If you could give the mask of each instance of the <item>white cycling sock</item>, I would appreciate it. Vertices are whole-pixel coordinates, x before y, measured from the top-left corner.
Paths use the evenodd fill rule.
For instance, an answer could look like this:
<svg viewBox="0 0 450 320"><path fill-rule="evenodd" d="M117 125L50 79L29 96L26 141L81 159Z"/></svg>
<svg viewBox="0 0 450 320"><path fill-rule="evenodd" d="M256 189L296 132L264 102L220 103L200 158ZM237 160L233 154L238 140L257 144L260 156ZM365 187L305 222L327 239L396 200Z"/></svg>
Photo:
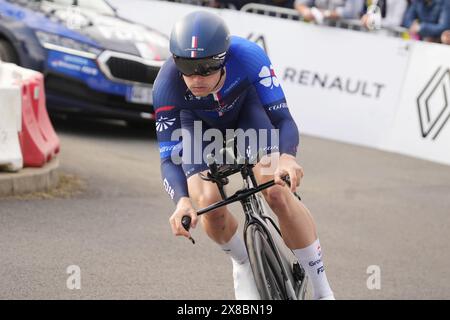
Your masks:
<svg viewBox="0 0 450 320"><path fill-rule="evenodd" d="M225 253L231 256L231 258L237 262L237 263L242 264L248 261L248 255L244 241L239 237L238 230L236 232L227 243L220 245L220 246Z"/></svg>
<svg viewBox="0 0 450 320"><path fill-rule="evenodd" d="M311 282L313 289L314 294L313 299L329 298L333 297L333 293L330 287L328 282L323 264L322 259L321 249L319 239L318 239L307 247L302 249L297 249L293 250L295 255L305 270Z"/></svg>

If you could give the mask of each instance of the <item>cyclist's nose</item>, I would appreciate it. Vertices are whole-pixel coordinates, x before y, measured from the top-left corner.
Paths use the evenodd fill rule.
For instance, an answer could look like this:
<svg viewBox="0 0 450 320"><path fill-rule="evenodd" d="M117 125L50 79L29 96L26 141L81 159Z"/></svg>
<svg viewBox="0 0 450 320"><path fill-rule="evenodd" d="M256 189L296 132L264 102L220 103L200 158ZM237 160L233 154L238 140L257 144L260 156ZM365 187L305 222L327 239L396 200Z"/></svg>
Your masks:
<svg viewBox="0 0 450 320"><path fill-rule="evenodd" d="M199 75L192 75L191 77L191 81L192 80L194 84L201 84L203 80L204 77L203 77Z"/></svg>

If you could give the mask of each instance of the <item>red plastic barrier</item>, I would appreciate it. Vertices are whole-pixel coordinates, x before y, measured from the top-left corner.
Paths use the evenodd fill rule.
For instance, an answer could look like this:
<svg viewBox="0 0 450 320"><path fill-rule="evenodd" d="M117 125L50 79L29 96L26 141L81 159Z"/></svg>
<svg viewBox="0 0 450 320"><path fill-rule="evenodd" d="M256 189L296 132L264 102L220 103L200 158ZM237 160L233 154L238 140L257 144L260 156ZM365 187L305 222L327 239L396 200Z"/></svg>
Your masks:
<svg viewBox="0 0 450 320"><path fill-rule="evenodd" d="M32 106L30 87L29 79L22 80L22 132L19 133L19 138L21 146L24 163L24 166L33 167L41 167L52 158L52 146L47 141L42 134Z"/></svg>
<svg viewBox="0 0 450 320"><path fill-rule="evenodd" d="M55 156L60 150L60 142L59 138L55 132L47 112L46 103L44 83L44 76L40 73L35 73L33 77L30 80L29 85L31 97L32 106L39 126L41 130L41 133L47 142L50 146L52 151L52 156Z"/></svg>

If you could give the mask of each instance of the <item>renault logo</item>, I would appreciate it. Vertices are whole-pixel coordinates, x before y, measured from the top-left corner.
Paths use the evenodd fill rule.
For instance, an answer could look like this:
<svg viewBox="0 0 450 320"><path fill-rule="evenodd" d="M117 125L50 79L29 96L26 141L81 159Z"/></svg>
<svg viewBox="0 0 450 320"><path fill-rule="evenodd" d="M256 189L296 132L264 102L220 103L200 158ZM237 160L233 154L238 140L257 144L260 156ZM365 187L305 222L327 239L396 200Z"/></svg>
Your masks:
<svg viewBox="0 0 450 320"><path fill-rule="evenodd" d="M435 72L422 91L417 99L417 103L421 130L423 138L427 138L430 137L433 141L438 137L450 118L450 107L449 103L450 99L450 69L445 67L439 67Z"/></svg>

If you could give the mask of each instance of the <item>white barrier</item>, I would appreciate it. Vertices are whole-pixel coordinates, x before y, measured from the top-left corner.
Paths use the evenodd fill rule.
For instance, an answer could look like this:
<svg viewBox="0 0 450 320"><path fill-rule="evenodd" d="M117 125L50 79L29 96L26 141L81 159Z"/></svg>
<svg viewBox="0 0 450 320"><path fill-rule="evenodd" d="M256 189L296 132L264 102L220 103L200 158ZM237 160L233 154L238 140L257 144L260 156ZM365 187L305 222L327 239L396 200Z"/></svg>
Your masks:
<svg viewBox="0 0 450 320"><path fill-rule="evenodd" d="M411 41L386 36L328 27L311 25L306 23L231 10L220 10L161 1L126 0L109 0L118 8L120 13L128 18L145 24L169 35L174 23L189 12L197 10L208 10L219 14L226 22L232 34L251 39L264 47L272 61L286 96L292 114L299 126L301 133L397 152L443 163L450 164L450 106L443 107L440 103L450 103L450 89L448 85L450 62L450 48L442 45ZM419 108L422 113L419 121ZM426 107L427 103L434 106Z"/></svg>
<svg viewBox="0 0 450 320"><path fill-rule="evenodd" d="M22 80L22 76L21 71L28 70L17 65L12 63L7 63L0 61L0 86L3 86L8 89L12 87L16 87L20 90L21 85L19 84ZM19 96L14 95L14 98L12 104L16 106L16 125L18 129L18 132L22 131L22 109L21 104L20 93ZM17 99L19 99L19 103L16 103Z"/></svg>
<svg viewBox="0 0 450 320"><path fill-rule="evenodd" d="M18 124L17 126L21 131L19 138L24 167L42 167L54 157L60 151L60 141L53 128L47 112L44 90L44 79L41 73L12 64L0 64L0 82L12 83L20 88L19 100L19 104L21 108L17 115L17 119L23 126L21 129Z"/></svg>
<svg viewBox="0 0 450 320"><path fill-rule="evenodd" d="M0 84L0 170L11 171L19 171L23 166L23 160L19 140L18 132L21 132L21 118L18 122L18 115L21 115L21 90L19 86Z"/></svg>

